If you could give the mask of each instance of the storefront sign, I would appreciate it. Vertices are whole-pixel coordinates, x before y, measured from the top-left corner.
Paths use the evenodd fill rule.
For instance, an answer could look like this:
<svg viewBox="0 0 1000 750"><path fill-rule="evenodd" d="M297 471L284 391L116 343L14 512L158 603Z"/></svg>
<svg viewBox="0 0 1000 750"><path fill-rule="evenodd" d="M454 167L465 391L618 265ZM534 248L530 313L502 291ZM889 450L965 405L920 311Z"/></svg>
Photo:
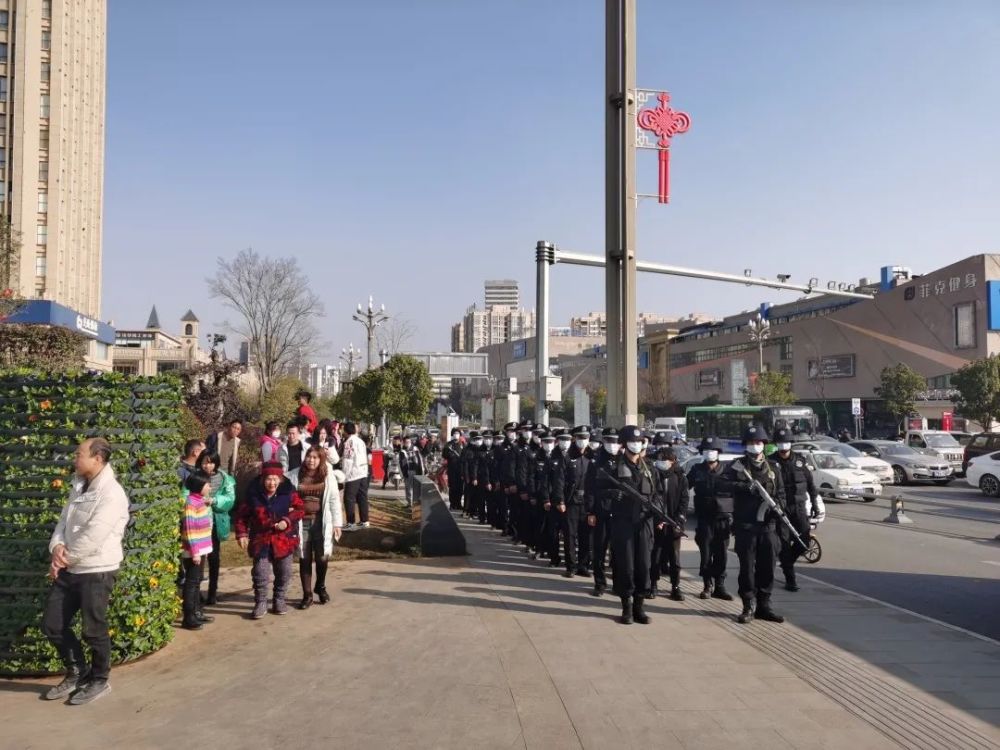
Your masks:
<svg viewBox="0 0 1000 750"><path fill-rule="evenodd" d="M699 388L706 387L717 387L721 385L721 369L699 370L697 383Z"/></svg>
<svg viewBox="0 0 1000 750"><path fill-rule="evenodd" d="M977 284L977 277L975 273L968 273L963 276L954 276L934 282L916 281L904 291L904 299L908 301L918 298L926 299L932 296L941 296L957 292L963 289L975 288Z"/></svg>
<svg viewBox="0 0 1000 750"><path fill-rule="evenodd" d="M850 354L823 357L817 360L808 360L808 379L813 380L817 379L846 378L855 376L855 354Z"/></svg>
<svg viewBox="0 0 1000 750"><path fill-rule="evenodd" d="M62 327L85 335L106 344L113 344L115 340L115 332L111 326L55 302L47 300L31 300L24 303L5 320L9 323L36 324Z"/></svg>

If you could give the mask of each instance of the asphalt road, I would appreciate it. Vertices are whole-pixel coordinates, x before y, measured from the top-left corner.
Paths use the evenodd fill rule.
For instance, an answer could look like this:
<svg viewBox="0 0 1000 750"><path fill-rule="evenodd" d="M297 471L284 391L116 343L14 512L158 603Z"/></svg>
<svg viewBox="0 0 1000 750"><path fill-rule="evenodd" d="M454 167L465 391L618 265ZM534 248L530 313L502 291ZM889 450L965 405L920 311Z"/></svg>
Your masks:
<svg viewBox="0 0 1000 750"><path fill-rule="evenodd" d="M914 523L905 526L883 522L891 510L888 497L869 504L827 502L827 519L816 533L824 549L820 563L797 565L802 574L890 603L998 640L1000 640L1000 542L994 539L1000 532L1000 500L987 498L960 479L947 487L926 486L886 487L886 495L902 493L906 514Z"/></svg>

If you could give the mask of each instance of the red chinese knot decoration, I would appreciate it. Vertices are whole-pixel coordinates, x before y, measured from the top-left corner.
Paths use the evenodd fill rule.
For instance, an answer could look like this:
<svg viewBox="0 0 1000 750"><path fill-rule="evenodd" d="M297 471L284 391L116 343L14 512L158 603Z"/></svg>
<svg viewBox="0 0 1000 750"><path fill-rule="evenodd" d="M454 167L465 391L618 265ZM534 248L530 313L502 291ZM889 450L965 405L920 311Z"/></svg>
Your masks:
<svg viewBox="0 0 1000 750"><path fill-rule="evenodd" d="M671 139L674 135L687 132L691 124L690 116L686 113L674 110L669 106L671 96L666 92L660 92L657 97L659 103L658 107L643 109L638 113L637 123L640 128L651 132L658 137L657 144L659 151L659 180L658 199L659 203L669 203L669 152Z"/></svg>

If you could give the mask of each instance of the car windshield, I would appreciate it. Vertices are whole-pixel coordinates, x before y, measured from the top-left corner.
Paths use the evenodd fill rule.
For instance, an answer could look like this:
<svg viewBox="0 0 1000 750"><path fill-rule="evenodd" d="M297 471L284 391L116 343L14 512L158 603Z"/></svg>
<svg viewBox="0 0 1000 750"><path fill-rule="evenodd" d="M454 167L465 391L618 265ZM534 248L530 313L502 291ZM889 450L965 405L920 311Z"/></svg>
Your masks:
<svg viewBox="0 0 1000 750"><path fill-rule="evenodd" d="M839 469L852 468L852 465L841 455L834 453L814 453L813 458L818 468L823 469Z"/></svg>
<svg viewBox="0 0 1000 750"><path fill-rule="evenodd" d="M959 448L960 444L951 434L925 434L925 440L928 447L939 448Z"/></svg>
<svg viewBox="0 0 1000 750"><path fill-rule="evenodd" d="M829 447L829 450L839 453L842 456L846 458L855 458L860 457L863 455L859 450L847 444L839 443Z"/></svg>
<svg viewBox="0 0 1000 750"><path fill-rule="evenodd" d="M879 450L886 455L913 455L918 453L914 449L902 444L892 444L888 445L878 446Z"/></svg>

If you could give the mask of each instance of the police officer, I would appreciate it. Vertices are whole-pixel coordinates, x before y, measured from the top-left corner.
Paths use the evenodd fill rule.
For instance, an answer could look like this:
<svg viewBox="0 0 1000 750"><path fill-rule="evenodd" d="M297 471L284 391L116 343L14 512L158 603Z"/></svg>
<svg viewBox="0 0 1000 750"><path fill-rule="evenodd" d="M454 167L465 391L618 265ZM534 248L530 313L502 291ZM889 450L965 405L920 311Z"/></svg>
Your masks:
<svg viewBox="0 0 1000 750"><path fill-rule="evenodd" d="M812 474L801 457L794 454L791 449L792 435L787 428L778 428L773 436L776 452L772 455L772 459L780 469L783 483L786 513L804 543L808 545L810 538L810 515L818 515L822 502L814 484ZM796 560L804 550L794 538L783 522L777 527L781 545L779 559L785 582L785 589L793 592L799 590L796 580L794 565Z"/></svg>
<svg viewBox="0 0 1000 750"><path fill-rule="evenodd" d="M514 536L513 541L517 544L524 544L527 552L529 534L527 525L531 498L533 493L534 451L531 445L532 425L529 421L523 421L519 426L519 435L515 447L518 494L512 514L514 526Z"/></svg>
<svg viewBox="0 0 1000 750"><path fill-rule="evenodd" d="M644 600L652 586L650 573L654 531L653 513L632 493L618 489L605 479L604 483L611 508L611 540L613 575L613 590L619 596L622 606L621 623L630 625L633 621L645 624L650 621L644 610ZM625 450L614 460L612 475L618 484L627 485L651 504L659 500L654 498L655 486L653 471L641 455L643 449L642 432L636 425L628 425L619 430L619 440ZM605 475L599 475L598 482L600 486Z"/></svg>
<svg viewBox="0 0 1000 750"><path fill-rule="evenodd" d="M608 426L601 433L601 447L594 452L585 481L585 508L588 526L591 530L591 545L592 567L595 585L591 595L600 597L607 588L605 562L610 542L610 505L605 484L597 482L601 470L611 472L621 447L617 430Z"/></svg>
<svg viewBox="0 0 1000 750"><path fill-rule="evenodd" d="M464 517L473 518L477 513L477 505L480 498L479 479L481 454L483 441L480 432L474 430L469 432L469 441L462 456L463 479L465 484L463 511Z"/></svg>
<svg viewBox="0 0 1000 750"><path fill-rule="evenodd" d="M587 454L590 429L586 426L577 426L572 431L572 441L569 445L564 462L565 470L564 492L566 508L562 533L565 543L566 578L575 574L581 576L588 576L589 554L589 529L584 512L586 478L590 460Z"/></svg>
<svg viewBox="0 0 1000 750"><path fill-rule="evenodd" d="M517 478L517 455L515 448L517 437L517 423L509 422L503 426L503 440L494 448L497 471L496 477L497 487L497 513L494 525L506 536L512 536L511 509L518 493Z"/></svg>
<svg viewBox="0 0 1000 750"><path fill-rule="evenodd" d="M495 512L494 489L496 470L495 458L493 450L494 436L493 432L485 429L482 433L483 443L480 464L480 500L477 507L479 524L484 525L488 523L491 514Z"/></svg>
<svg viewBox="0 0 1000 750"><path fill-rule="evenodd" d="M547 540L549 547L550 567L558 567L563 560L576 559L575 550L570 554L568 547L567 511L566 492L572 490L572 486L567 484L568 479L567 474L568 455L572 444L572 437L570 431L562 428L551 431L555 439L555 448L552 454L552 458L558 461L562 482L561 502L553 502L546 516Z"/></svg>
<svg viewBox="0 0 1000 750"><path fill-rule="evenodd" d="M534 506L533 520L535 539L532 558L536 559L539 555L548 554L551 568L558 566L558 547L554 547L552 526L555 521L553 515L558 512L558 506L565 506L563 493L564 487L564 471L562 457L556 446L556 435L545 429L537 431L541 448L536 455L534 489L536 502Z"/></svg>
<svg viewBox="0 0 1000 750"><path fill-rule="evenodd" d="M663 510L679 527L675 529L666 522L656 523L652 557L650 598L655 598L658 592L658 581L662 574L669 575L671 586L670 600L683 601L684 597L679 585L680 577L680 542L685 523L689 498L687 477L678 465L676 455L667 435L662 435L653 439L655 491Z"/></svg>
<svg viewBox="0 0 1000 750"><path fill-rule="evenodd" d="M734 598L725 588L728 548L733 522L733 498L725 489L722 481L723 467L719 459L720 452L719 443L715 437L705 436L697 447L705 460L696 464L688 472L688 482L694 493L695 510L697 522L695 539L700 553L700 575L705 586L699 596L703 599L714 598L730 601Z"/></svg>
<svg viewBox="0 0 1000 750"><path fill-rule="evenodd" d="M462 464L462 456L464 449L461 439L461 431L455 427L451 432L451 438L444 447L442 454L445 461L447 470L449 505L452 510L461 510L464 485L464 478Z"/></svg>
<svg viewBox="0 0 1000 750"><path fill-rule="evenodd" d="M763 427L751 424L743 434L744 456L737 459L724 471L723 478L733 495L734 513L735 548L739 559L739 593L743 603L743 610L737 619L742 625L750 622L756 617L762 620L781 623L785 619L774 612L770 604L776 559L779 547L776 526L777 520L751 479L757 481L777 504L783 504L785 496L780 470L764 456L764 447L768 439L767 432Z"/></svg>

